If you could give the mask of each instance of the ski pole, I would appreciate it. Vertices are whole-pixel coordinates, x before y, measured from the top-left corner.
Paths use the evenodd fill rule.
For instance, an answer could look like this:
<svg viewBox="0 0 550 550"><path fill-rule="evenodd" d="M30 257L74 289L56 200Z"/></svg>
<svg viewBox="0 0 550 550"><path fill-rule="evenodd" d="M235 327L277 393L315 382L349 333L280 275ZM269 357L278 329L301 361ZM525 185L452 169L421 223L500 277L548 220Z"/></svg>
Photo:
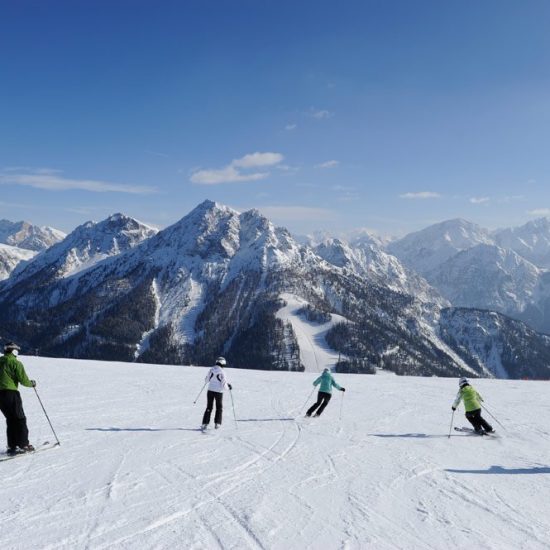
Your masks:
<svg viewBox="0 0 550 550"><path fill-rule="evenodd" d="M314 386L311 391L303 405L301 406L300 410L300 414L301 414L305 406L306 406L310 399L312 395L315 390L315 386Z"/></svg>
<svg viewBox="0 0 550 550"><path fill-rule="evenodd" d="M193 403L193 404L197 404L196 403L203 391L206 386L207 382L205 382L199 393Z"/></svg>
<svg viewBox="0 0 550 550"><path fill-rule="evenodd" d="M230 393L232 405L233 412L235 424L237 429L238 429L238 425L235 411L234 402L232 392L232 391L230 388Z"/></svg>
<svg viewBox="0 0 550 550"><path fill-rule="evenodd" d="M342 396L340 407L340 412L339 419L341 422L342 418L342 413L344 398L344 393L346 392L341 392L342 394L341 398Z"/></svg>
<svg viewBox="0 0 550 550"><path fill-rule="evenodd" d="M38 393L35 386L33 386L33 388L35 392L39 402L51 428L55 438L57 442L56 445L60 445L60 442L53 427L48 415L45 409Z"/></svg>
<svg viewBox="0 0 550 550"><path fill-rule="evenodd" d="M452 437L451 436L451 433L453 425L454 417L455 410L452 411L452 416L449 431L448 438Z"/></svg>
<svg viewBox="0 0 550 550"><path fill-rule="evenodd" d="M501 426L505 431L506 429L498 420L484 405L481 405L484 410Z"/></svg>

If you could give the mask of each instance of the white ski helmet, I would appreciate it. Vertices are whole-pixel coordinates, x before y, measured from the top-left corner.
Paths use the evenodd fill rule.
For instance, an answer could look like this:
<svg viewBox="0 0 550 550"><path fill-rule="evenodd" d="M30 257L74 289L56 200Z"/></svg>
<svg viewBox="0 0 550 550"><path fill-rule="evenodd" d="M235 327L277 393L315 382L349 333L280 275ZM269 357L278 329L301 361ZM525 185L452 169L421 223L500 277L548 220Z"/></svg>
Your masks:
<svg viewBox="0 0 550 550"><path fill-rule="evenodd" d="M10 342L4 346L4 353L9 353L14 351L19 352L21 348L15 343L14 342Z"/></svg>
<svg viewBox="0 0 550 550"><path fill-rule="evenodd" d="M220 356L216 359L216 363L214 364L221 366L221 367L225 367L227 363L225 358Z"/></svg>
<svg viewBox="0 0 550 550"><path fill-rule="evenodd" d="M461 388L467 385L469 385L469 382L467 378L463 377L459 379L459 387L461 387Z"/></svg>

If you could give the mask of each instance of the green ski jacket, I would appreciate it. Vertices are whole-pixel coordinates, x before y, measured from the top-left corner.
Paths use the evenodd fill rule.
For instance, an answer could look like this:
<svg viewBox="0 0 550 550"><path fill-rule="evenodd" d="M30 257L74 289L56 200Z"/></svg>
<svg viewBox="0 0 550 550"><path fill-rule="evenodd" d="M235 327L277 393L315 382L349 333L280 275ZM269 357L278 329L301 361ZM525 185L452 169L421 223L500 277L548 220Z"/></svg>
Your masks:
<svg viewBox="0 0 550 550"><path fill-rule="evenodd" d="M13 354L9 353L0 357L0 390L11 390L18 391L18 383L28 387L34 386L27 376L23 365Z"/></svg>

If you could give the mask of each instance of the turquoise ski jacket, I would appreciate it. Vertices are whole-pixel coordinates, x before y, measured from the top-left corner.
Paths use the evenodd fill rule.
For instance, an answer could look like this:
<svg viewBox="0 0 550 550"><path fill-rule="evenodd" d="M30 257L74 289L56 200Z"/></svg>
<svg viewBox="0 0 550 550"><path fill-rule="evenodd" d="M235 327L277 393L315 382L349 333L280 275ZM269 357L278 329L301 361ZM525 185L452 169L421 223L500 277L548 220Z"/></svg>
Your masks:
<svg viewBox="0 0 550 550"><path fill-rule="evenodd" d="M314 387L320 384L319 392L332 393L332 388L333 386L341 391L342 387L337 384L329 371L324 371L321 376L316 379L313 383Z"/></svg>

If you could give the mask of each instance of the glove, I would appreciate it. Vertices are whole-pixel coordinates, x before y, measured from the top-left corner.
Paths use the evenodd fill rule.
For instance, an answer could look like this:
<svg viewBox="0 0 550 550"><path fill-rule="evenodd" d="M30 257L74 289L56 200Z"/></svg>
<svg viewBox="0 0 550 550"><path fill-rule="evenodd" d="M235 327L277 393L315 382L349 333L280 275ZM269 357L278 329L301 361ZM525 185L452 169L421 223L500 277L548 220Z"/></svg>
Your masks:
<svg viewBox="0 0 550 550"><path fill-rule="evenodd" d="M452 406L452 410L455 411L456 411L456 407Z"/></svg>
<svg viewBox="0 0 550 550"><path fill-rule="evenodd" d="M340 391L345 392L346 390L346 389L342 387Z"/></svg>
<svg viewBox="0 0 550 550"><path fill-rule="evenodd" d="M31 385L33 388L36 387L37 384L35 380L30 380L31 384Z"/></svg>
<svg viewBox="0 0 550 550"><path fill-rule="evenodd" d="M231 392L232 389L232 385L228 383L228 387Z"/></svg>

